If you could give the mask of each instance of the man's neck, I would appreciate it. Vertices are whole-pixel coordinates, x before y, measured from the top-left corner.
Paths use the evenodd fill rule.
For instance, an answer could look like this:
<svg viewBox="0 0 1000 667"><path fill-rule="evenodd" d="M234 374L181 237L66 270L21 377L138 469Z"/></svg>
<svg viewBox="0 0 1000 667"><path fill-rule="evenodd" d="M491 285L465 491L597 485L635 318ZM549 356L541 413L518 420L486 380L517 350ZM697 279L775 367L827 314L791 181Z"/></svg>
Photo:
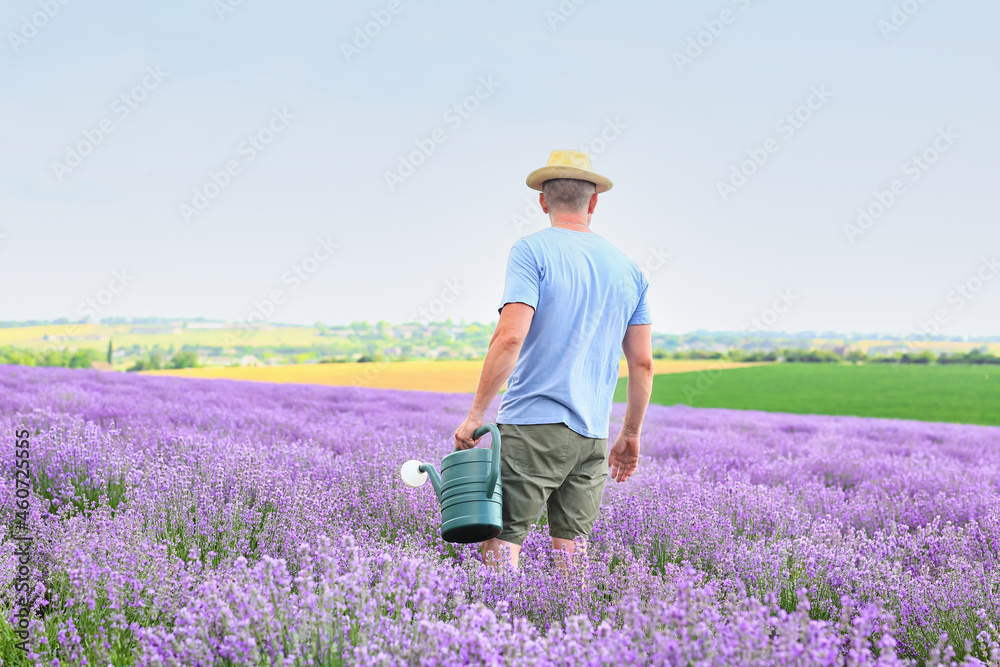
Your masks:
<svg viewBox="0 0 1000 667"><path fill-rule="evenodd" d="M593 233L589 226L589 215L583 214L576 215L572 214L559 214L551 217L551 226L559 228Z"/></svg>

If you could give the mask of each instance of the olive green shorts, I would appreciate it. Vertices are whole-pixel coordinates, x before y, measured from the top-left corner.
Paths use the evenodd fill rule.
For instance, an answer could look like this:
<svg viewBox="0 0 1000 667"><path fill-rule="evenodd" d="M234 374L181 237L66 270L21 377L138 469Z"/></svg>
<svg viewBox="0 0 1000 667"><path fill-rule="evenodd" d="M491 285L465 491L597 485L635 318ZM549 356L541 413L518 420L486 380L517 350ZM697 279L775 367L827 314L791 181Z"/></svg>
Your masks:
<svg viewBox="0 0 1000 667"><path fill-rule="evenodd" d="M501 439L501 478L503 493L503 530L498 539L521 545L530 526L538 517L543 507L547 505L550 537L572 539L578 536L588 537L598 513L608 475L607 454L607 438L589 438L575 432L563 423L525 425L497 424Z"/></svg>

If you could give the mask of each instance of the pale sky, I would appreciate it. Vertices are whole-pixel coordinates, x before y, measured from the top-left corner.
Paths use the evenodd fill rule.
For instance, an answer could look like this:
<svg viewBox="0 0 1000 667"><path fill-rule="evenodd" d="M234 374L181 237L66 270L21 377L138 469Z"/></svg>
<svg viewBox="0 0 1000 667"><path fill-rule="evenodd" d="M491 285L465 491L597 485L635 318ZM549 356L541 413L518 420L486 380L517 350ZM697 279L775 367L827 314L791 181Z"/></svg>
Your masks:
<svg viewBox="0 0 1000 667"><path fill-rule="evenodd" d="M494 320L508 251L517 238L549 224L530 209L537 196L523 181L554 149L590 147L595 169L616 183L600 200L591 226L648 271L654 331L737 330L755 318L769 330L878 331L906 336L930 327L949 335L1000 335L1000 166L999 5L994 2L723 0L708 2L530 2L181 0L154 4L107 0L4 0L0 16L0 320L121 316L177 316L244 319L257 310L273 322L338 324L358 320L401 322L425 312L437 319Z"/></svg>

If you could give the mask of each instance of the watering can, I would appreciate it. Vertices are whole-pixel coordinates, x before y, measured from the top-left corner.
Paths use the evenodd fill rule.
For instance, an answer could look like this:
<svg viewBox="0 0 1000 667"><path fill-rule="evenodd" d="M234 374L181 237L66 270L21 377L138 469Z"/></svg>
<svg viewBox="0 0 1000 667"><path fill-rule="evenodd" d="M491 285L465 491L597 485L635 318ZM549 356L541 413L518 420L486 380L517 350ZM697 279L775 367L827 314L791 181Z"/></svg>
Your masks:
<svg viewBox="0 0 1000 667"><path fill-rule="evenodd" d="M492 436L491 449L474 448L454 451L442 458L440 475L431 464L414 460L408 461L400 468L403 481L414 487L423 485L429 476L441 506L442 517L441 534L445 541L457 543L470 543L479 542L496 537L502 532L502 493L500 477L500 435L496 425L490 422L474 431L473 439L477 439L489 432Z"/></svg>

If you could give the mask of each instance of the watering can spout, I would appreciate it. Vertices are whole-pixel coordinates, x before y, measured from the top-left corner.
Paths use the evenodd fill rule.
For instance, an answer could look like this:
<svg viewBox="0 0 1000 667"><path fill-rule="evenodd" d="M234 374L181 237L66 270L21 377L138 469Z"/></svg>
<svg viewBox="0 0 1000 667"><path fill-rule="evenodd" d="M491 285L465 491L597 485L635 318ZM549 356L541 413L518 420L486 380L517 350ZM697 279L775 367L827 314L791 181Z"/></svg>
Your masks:
<svg viewBox="0 0 1000 667"><path fill-rule="evenodd" d="M432 464L424 463L419 466L419 471L425 473L429 476L432 486L438 499L441 500L442 488L442 482L439 474Z"/></svg>

